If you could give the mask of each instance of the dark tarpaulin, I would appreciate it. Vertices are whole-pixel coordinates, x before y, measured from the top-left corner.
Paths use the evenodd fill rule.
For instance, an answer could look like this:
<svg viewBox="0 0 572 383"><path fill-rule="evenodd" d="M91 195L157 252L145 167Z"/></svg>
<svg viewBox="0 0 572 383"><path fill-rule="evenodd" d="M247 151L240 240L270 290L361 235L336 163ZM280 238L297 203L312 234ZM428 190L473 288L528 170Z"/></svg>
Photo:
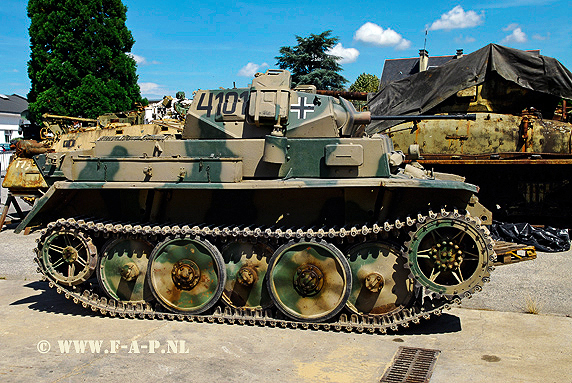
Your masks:
<svg viewBox="0 0 572 383"><path fill-rule="evenodd" d="M524 88L567 99L572 99L572 73L556 59L534 53L506 47L494 44L490 44L474 52L458 59L452 60L442 66L418 73L401 80L389 83L369 101L369 107L373 115L387 116L424 114L461 90L484 83L490 73L495 73L507 80L515 83ZM370 135L400 123L402 121L378 121L370 124L366 130Z"/></svg>
<svg viewBox="0 0 572 383"><path fill-rule="evenodd" d="M493 222L490 228L491 235L494 240L501 240L509 242L535 246L536 250L544 252L553 252L568 251L570 248L570 237L567 229L558 229L550 227L540 228L536 228L527 223L507 223Z"/></svg>

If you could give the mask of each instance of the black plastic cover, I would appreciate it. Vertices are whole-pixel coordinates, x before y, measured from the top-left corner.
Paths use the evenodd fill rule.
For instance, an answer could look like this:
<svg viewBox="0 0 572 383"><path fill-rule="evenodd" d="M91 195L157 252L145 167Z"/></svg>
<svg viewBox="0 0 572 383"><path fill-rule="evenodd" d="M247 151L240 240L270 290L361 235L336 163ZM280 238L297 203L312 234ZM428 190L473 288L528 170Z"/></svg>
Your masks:
<svg viewBox="0 0 572 383"><path fill-rule="evenodd" d="M474 52L458 59L452 60L441 66L418 73L401 80L389 83L368 102L372 115L409 115L424 114L461 90L481 84L493 73L524 88L562 98L572 99L572 73L557 60L534 52L529 52L493 44L490 44ZM401 121L380 121L371 123L366 130L369 134L377 133L383 130L401 123Z"/></svg>
<svg viewBox="0 0 572 383"><path fill-rule="evenodd" d="M555 252L568 251L570 248L570 237L567 229L558 229L550 227L536 228L527 223L506 223L494 222L490 227L490 232L493 239L509 242L534 246L537 251L546 252Z"/></svg>

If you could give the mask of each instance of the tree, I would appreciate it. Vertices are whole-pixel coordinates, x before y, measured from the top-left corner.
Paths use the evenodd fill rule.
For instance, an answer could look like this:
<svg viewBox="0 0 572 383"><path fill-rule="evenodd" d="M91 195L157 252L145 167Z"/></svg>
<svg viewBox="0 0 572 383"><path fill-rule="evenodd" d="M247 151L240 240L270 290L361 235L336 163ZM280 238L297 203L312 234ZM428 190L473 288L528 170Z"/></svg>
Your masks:
<svg viewBox="0 0 572 383"><path fill-rule="evenodd" d="M367 92L369 93L373 92L377 92L379 87L380 81L378 77L370 74L362 73L358 77L354 83L350 86L349 91L352 92ZM362 111L367 109L367 101L361 101L355 100L351 102L353 103L357 110Z"/></svg>
<svg viewBox="0 0 572 383"><path fill-rule="evenodd" d="M278 66L282 69L287 69L291 71L293 86L302 84L307 85L315 85L317 89L330 90L342 90L347 80L338 73L343 70L338 63L339 57L329 54L328 51L339 41L339 37L329 37L332 31L328 30L318 35L312 34L308 37L295 36L298 43L295 47L286 46L279 48L280 56L276 56Z"/></svg>
<svg viewBox="0 0 572 383"><path fill-rule="evenodd" d="M137 84L136 63L132 56L128 55L134 43L132 35L125 25L127 9L120 0L29 0L27 9L31 22L29 30L31 50L31 58L28 64L28 74L31 81L31 89L28 95L29 107L33 121L39 121L41 114L48 112L55 114L93 118L105 113L125 111L133 108L136 102L141 102L140 88Z"/></svg>
<svg viewBox="0 0 572 383"><path fill-rule="evenodd" d="M358 77L354 83L350 86L349 91L354 92L377 92L379 87L380 79L376 76L371 74L362 73Z"/></svg>

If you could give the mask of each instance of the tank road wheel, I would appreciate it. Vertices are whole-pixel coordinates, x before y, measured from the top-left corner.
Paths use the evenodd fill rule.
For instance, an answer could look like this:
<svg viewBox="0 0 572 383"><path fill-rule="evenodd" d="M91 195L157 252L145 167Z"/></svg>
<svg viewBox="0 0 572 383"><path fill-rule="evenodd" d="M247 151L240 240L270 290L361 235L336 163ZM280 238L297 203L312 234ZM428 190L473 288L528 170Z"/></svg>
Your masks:
<svg viewBox="0 0 572 383"><path fill-rule="evenodd" d="M397 311L408 304L412 297L414 284L405 265L406 261L399 251L390 245L379 242L364 242L350 248L348 252L349 262L352 275L352 289L346 305L352 312L367 315L381 315Z"/></svg>
<svg viewBox="0 0 572 383"><path fill-rule="evenodd" d="M91 240L87 238L80 232L64 229L51 233L45 240L41 248L41 259L46 272L50 276L58 283L62 285L69 286L78 285L88 280L97 266L97 251Z"/></svg>
<svg viewBox="0 0 572 383"><path fill-rule="evenodd" d="M122 238L118 238L108 242L103 248L100 258L97 274L99 283L102 288L109 297L119 301L129 301L134 302L151 300L153 296L146 280L147 270L149 257L154 247L148 242L140 239Z"/></svg>
<svg viewBox="0 0 572 383"><path fill-rule="evenodd" d="M495 257L491 240L486 229L480 226L469 216L449 217L439 214L434 218L428 218L425 223L417 225L417 230L410 233L410 241L406 244L408 261L412 273L417 282L432 292L442 294L448 297L468 295L476 289L480 290L483 283L488 280Z"/></svg>
<svg viewBox="0 0 572 383"><path fill-rule="evenodd" d="M171 311L196 314L206 311L216 303L222 294L225 281L225 269L223 259L218 249L204 239L179 238L167 240L157 245L152 254L148 267L149 282L153 295L166 308Z"/></svg>
<svg viewBox="0 0 572 383"><path fill-rule="evenodd" d="M275 305L287 316L302 321L324 321L336 315L345 305L351 289L352 279L349 265L343 254L334 246L325 242L296 242L292 241L278 248L270 260L267 281L269 293Z"/></svg>
<svg viewBox="0 0 572 383"><path fill-rule="evenodd" d="M268 261L274 250L267 245L262 243L257 243L233 242L224 248L222 254L225 263L227 279L222 297L225 302L230 306L236 308L268 308L272 303L264 282L268 266Z"/></svg>

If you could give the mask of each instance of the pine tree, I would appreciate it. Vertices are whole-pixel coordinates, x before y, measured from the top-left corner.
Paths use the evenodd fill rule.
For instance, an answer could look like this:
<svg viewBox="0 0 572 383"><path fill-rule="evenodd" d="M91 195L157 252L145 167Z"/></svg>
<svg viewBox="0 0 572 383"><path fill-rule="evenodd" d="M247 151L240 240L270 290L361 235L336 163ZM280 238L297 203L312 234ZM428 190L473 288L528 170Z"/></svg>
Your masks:
<svg viewBox="0 0 572 383"><path fill-rule="evenodd" d="M352 92L369 92L367 93L377 92L379 87L380 81L378 77L374 75L370 74L362 73L358 77L354 83L350 86L349 91ZM352 102L358 111L362 111L367 110L367 102L363 101L353 100Z"/></svg>
<svg viewBox="0 0 572 383"><path fill-rule="evenodd" d="M31 22L29 30L31 50L31 58L28 64L28 74L31 81L31 89L28 95L29 107L33 120L38 121L42 113L48 112L53 114L94 118L104 113L124 111L134 108L135 102L141 102L140 88L137 84L136 63L132 56L128 55L134 43L134 39L125 24L127 8L118 0L29 0L27 9Z"/></svg>
<svg viewBox="0 0 572 383"><path fill-rule="evenodd" d="M308 85L315 85L317 89L328 90L342 90L347 80L339 74L342 69L338 62L339 57L328 54L327 51L332 48L340 39L336 37L329 37L332 31L328 30L318 35L312 34L308 37L295 36L298 43L295 47L285 46L279 49L280 56L275 57L280 68L291 70L293 87L301 84Z"/></svg>
<svg viewBox="0 0 572 383"><path fill-rule="evenodd" d="M362 73L358 77L354 83L350 86L349 90L352 92L377 92L378 90L380 81L378 77L372 74Z"/></svg>

